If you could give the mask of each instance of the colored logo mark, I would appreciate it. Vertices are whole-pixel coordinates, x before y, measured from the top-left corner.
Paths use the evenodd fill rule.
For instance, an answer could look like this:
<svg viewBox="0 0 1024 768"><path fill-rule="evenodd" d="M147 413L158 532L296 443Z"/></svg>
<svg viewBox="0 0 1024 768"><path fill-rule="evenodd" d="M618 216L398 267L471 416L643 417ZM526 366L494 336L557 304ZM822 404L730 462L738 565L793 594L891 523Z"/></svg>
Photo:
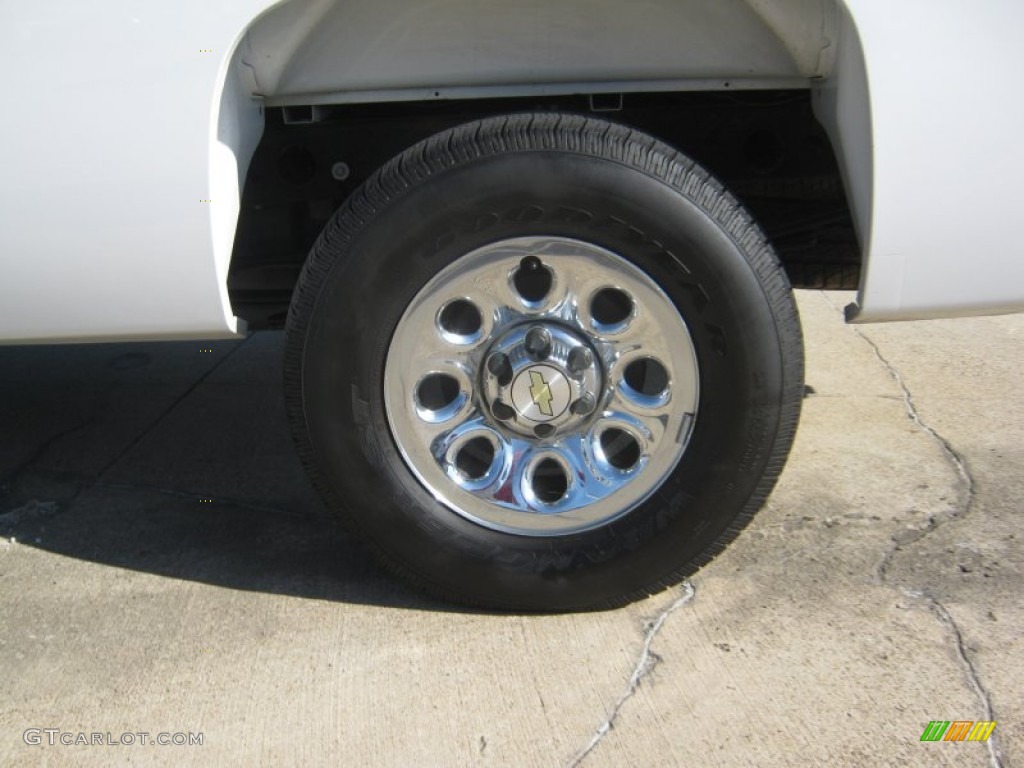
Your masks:
<svg viewBox="0 0 1024 768"><path fill-rule="evenodd" d="M988 740L996 725L996 721L930 721L921 736L919 741L953 741L957 742L968 741L984 742Z"/></svg>
<svg viewBox="0 0 1024 768"><path fill-rule="evenodd" d="M549 417L554 415L551 404L553 398L548 384L541 373L531 369L530 374L531 382L530 393L533 402L542 414Z"/></svg>

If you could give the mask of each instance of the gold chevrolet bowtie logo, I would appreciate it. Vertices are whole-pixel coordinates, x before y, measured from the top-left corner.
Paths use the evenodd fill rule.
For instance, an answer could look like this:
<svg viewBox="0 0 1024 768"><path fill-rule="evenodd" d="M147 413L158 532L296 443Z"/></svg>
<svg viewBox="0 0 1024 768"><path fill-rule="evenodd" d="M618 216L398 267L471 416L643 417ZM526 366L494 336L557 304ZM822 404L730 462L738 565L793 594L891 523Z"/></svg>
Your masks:
<svg viewBox="0 0 1024 768"><path fill-rule="evenodd" d="M530 371L531 386L529 391L533 402L542 414L549 417L554 416L551 404L553 398L548 384L541 373L537 371Z"/></svg>

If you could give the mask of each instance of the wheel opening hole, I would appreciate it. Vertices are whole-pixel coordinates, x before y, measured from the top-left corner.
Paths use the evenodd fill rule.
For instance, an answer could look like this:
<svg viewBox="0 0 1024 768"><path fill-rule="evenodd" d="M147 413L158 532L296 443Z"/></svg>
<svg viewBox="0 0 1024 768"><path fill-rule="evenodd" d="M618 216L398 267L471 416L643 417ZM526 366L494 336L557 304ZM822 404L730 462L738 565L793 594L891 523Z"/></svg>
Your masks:
<svg viewBox="0 0 1024 768"><path fill-rule="evenodd" d="M599 324L605 326L613 326L625 322L631 315L633 311L633 300L625 291L615 288L606 288L597 292L592 299L590 308L593 319Z"/></svg>
<svg viewBox="0 0 1024 768"><path fill-rule="evenodd" d="M567 491L569 482L565 469L556 461L552 459L542 459L535 468L532 477L532 489L537 499L544 503L553 503L563 498Z"/></svg>
<svg viewBox="0 0 1024 768"><path fill-rule="evenodd" d="M470 301L463 299L458 299L448 303L442 310L439 316L439 323L443 331L456 336L465 337L471 337L479 332L483 323L482 315L478 307Z"/></svg>
<svg viewBox="0 0 1024 768"><path fill-rule="evenodd" d="M625 383L634 391L644 396L655 397L665 393L669 383L669 377L666 368L658 361L652 358L642 358L629 363L625 369L624 376Z"/></svg>
<svg viewBox="0 0 1024 768"><path fill-rule="evenodd" d="M423 378L417 387L416 394L419 404L424 408L431 411L438 411L451 405L457 398L460 392L460 385L454 377L441 373L433 373Z"/></svg>
<svg viewBox="0 0 1024 768"><path fill-rule="evenodd" d="M530 256L523 259L513 276L513 284L520 297L526 301L533 303L541 301L548 295L553 283L553 276L551 270L542 264L541 260L534 256Z"/></svg>
<svg viewBox="0 0 1024 768"><path fill-rule="evenodd" d="M495 455L495 449L491 441L483 437L476 437L469 440L457 453L455 463L458 470L463 476L470 480L479 480L485 476L493 463Z"/></svg>
<svg viewBox="0 0 1024 768"><path fill-rule="evenodd" d="M610 465L621 470L629 470L638 463L641 453L640 445L634 436L624 430L616 428L610 428L601 433L600 442L605 458Z"/></svg>

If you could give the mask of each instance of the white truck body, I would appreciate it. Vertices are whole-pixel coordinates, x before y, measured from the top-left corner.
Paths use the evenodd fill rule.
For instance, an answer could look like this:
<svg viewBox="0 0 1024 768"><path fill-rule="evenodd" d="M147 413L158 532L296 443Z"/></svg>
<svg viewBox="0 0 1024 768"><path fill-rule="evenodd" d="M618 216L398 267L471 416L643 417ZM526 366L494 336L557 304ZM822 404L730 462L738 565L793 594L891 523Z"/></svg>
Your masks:
<svg viewBox="0 0 1024 768"><path fill-rule="evenodd" d="M7 75L7 107L0 143L4 173L0 227L0 342L25 342L232 337L245 329L232 310L226 285L245 174L262 132L264 106L579 93L808 88L835 147L863 252L862 280L851 320L868 321L1024 311L1024 247L1015 239L1019 179L1024 177L1024 106L1004 81L1024 69L1024 52L1015 39L1024 25L1024 6L1004 0L970 4L958 0L883 2L879 0L582 0L543 2L319 0L141 3L124 0L7 0L0 9L0 66Z"/></svg>

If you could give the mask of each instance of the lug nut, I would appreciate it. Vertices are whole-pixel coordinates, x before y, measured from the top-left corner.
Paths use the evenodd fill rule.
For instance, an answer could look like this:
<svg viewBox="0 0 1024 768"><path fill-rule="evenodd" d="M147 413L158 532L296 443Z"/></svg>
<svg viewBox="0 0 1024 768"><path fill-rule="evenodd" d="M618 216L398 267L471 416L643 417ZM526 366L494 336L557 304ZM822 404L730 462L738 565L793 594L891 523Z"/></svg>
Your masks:
<svg viewBox="0 0 1024 768"><path fill-rule="evenodd" d="M551 352L551 337L549 332L542 327L533 327L527 333L525 339L525 348L529 357L535 361L545 360Z"/></svg>
<svg viewBox="0 0 1024 768"><path fill-rule="evenodd" d="M515 410L510 406L500 400L493 403L492 408L492 412L496 418L502 421L507 421L512 420L515 416Z"/></svg>
<svg viewBox="0 0 1024 768"><path fill-rule="evenodd" d="M534 434L539 438L547 438L555 432L555 427L549 424L539 424L534 429Z"/></svg>
<svg viewBox="0 0 1024 768"><path fill-rule="evenodd" d="M582 347L576 347L570 353L567 361L570 372L575 375L579 375L592 365L593 361L593 356L589 349Z"/></svg>
<svg viewBox="0 0 1024 768"><path fill-rule="evenodd" d="M506 386L512 381L513 371L509 358L505 353L497 352L491 355L487 362L487 368L490 373L497 378L500 386Z"/></svg>
<svg viewBox="0 0 1024 768"><path fill-rule="evenodd" d="M572 403L569 410L575 415L580 416L584 416L590 414L595 408L596 402L593 396L589 394L584 394L583 396Z"/></svg>
<svg viewBox="0 0 1024 768"><path fill-rule="evenodd" d="M528 272L532 272L540 269L542 266L540 259L535 256L527 256L520 261L520 268Z"/></svg>

